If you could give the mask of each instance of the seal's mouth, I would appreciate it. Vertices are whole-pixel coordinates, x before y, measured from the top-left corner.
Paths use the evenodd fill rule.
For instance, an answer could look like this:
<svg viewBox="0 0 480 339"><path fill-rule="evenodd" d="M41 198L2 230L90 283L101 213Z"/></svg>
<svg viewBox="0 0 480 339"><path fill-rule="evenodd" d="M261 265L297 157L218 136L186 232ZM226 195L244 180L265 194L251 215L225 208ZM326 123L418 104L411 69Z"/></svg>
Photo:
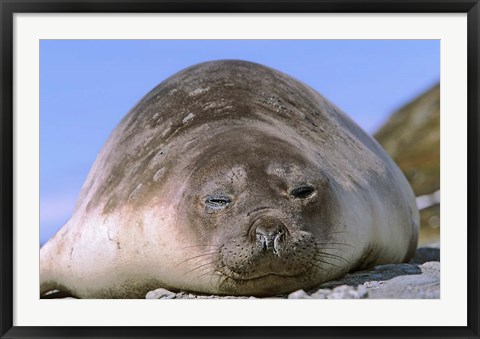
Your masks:
<svg viewBox="0 0 480 339"><path fill-rule="evenodd" d="M218 293L230 295L269 296L291 292L310 285L309 281L306 277L305 272L298 274L270 273L247 275L226 274L225 272L219 272L224 278L219 280Z"/></svg>
<svg viewBox="0 0 480 339"><path fill-rule="evenodd" d="M250 272L240 273L233 270L227 266L224 266L224 269L220 273L226 277L232 280L239 282L254 281L264 279L270 279L274 278L278 279L287 278L293 278L301 276L305 272L297 272L290 274L282 273L273 271L265 272Z"/></svg>
<svg viewBox="0 0 480 339"><path fill-rule="evenodd" d="M300 276L299 274L292 275L288 275L272 273L270 273L266 274L252 277L240 277L234 278L230 276L226 275L227 276L231 279L238 281L254 281L271 278L294 278Z"/></svg>

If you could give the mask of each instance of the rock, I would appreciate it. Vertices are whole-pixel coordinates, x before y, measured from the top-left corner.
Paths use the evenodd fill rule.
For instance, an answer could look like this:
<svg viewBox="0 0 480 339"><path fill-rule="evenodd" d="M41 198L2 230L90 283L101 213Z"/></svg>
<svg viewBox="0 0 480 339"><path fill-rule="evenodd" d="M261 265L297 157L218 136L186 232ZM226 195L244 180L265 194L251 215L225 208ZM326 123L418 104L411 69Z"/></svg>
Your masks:
<svg viewBox="0 0 480 339"><path fill-rule="evenodd" d="M310 296L303 290L297 290L297 291L290 293L287 298L290 299L310 299Z"/></svg>
<svg viewBox="0 0 480 339"><path fill-rule="evenodd" d="M426 244L423 246L421 247L424 248L424 247L431 248L435 248L440 249L440 241L437 241L437 242ZM422 248L418 248L417 251L420 249Z"/></svg>
<svg viewBox="0 0 480 339"><path fill-rule="evenodd" d="M145 298L148 299L172 299L176 298L176 294L163 288L160 288L153 291L148 292Z"/></svg>
<svg viewBox="0 0 480 339"><path fill-rule="evenodd" d="M370 291L369 297L375 299L432 299L440 297L440 281L428 275L412 275L410 276L400 276L387 281L379 288Z"/></svg>
<svg viewBox="0 0 480 339"><path fill-rule="evenodd" d="M431 194L440 190L440 85L438 84L432 88L392 114L388 120L375 134L375 138L389 154L405 175L417 197ZM438 240L440 235L440 204L436 204L420 210L420 232L419 243L423 246L427 243Z"/></svg>
<svg viewBox="0 0 480 339"><path fill-rule="evenodd" d="M427 262L420 266L420 268L423 274L428 275L435 279L440 280L440 263L435 261L431 261L433 262Z"/></svg>
<svg viewBox="0 0 480 339"><path fill-rule="evenodd" d="M381 285L385 282L381 281L370 281L366 282L362 285L368 289L376 289L381 287Z"/></svg>
<svg viewBox="0 0 480 339"><path fill-rule="evenodd" d="M440 189L440 85L438 84L414 100L391 115L387 122L375 133L375 138L390 155L406 176L417 196L429 194Z"/></svg>
<svg viewBox="0 0 480 339"><path fill-rule="evenodd" d="M312 294L311 293L311 298L314 299L327 299L328 295L329 295L333 292L332 291L331 289L320 289L318 290Z"/></svg>
<svg viewBox="0 0 480 339"><path fill-rule="evenodd" d="M421 264L432 261L440 261L440 250L439 248L431 247L424 247L417 249L417 250L414 257L408 262L411 264Z"/></svg>
<svg viewBox="0 0 480 339"><path fill-rule="evenodd" d="M360 285L356 287L354 287L346 285L342 285L333 289L331 293L327 297L327 299L357 299L366 298L368 294L367 289L365 286Z"/></svg>
<svg viewBox="0 0 480 339"><path fill-rule="evenodd" d="M343 285L355 286L362 285L370 281L382 281L391 279L397 276L403 275L420 274L421 271L418 265L410 264L388 264L384 265L379 265L369 270L353 272L346 275L341 279L324 283L319 286L321 288L334 288Z"/></svg>
<svg viewBox="0 0 480 339"><path fill-rule="evenodd" d="M298 290L289 294L287 299L356 299L365 298L368 294L366 286L360 286L355 287L346 285L342 285L332 289L322 289L318 290L310 295L303 290Z"/></svg>
<svg viewBox="0 0 480 339"><path fill-rule="evenodd" d="M413 298L417 299L424 298L439 298L440 294L440 256L439 243L422 248L419 248L414 256L409 263L379 265L369 270L354 272L347 274L343 278L325 283L320 285L320 289L316 291L309 290L310 298L329 299L339 298L344 299L348 298L403 299Z"/></svg>

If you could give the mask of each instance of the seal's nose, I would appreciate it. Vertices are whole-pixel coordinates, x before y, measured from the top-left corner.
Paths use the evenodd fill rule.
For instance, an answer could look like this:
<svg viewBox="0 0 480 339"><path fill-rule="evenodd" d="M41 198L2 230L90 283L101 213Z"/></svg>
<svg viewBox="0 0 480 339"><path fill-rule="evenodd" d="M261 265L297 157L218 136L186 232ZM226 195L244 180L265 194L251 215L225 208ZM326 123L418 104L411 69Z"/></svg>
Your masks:
<svg viewBox="0 0 480 339"><path fill-rule="evenodd" d="M254 225L255 229L255 233L256 239L259 244L264 252L271 251L277 255L286 230L286 229L282 222L278 220L274 220L270 219L264 220L257 220Z"/></svg>

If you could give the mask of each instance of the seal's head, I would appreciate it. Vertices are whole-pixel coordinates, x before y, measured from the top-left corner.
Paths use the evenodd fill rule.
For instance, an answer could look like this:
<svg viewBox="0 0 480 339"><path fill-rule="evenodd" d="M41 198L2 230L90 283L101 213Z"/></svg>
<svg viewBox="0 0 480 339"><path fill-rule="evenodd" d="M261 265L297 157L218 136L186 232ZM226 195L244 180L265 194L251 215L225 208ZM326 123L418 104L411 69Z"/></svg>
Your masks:
<svg viewBox="0 0 480 339"><path fill-rule="evenodd" d="M190 237L186 241L189 245L185 256L179 263L178 270L185 272L192 284L207 280L209 286L214 286L215 292L225 294L268 295L309 287L347 270L346 259L341 255L343 243L332 241L338 233L339 215L336 194L332 187L335 183L308 157L308 153L279 137L255 130L240 129L213 136L209 147L199 152L196 160L186 173L186 188L178 206L180 221L176 224L183 229L181 233Z"/></svg>

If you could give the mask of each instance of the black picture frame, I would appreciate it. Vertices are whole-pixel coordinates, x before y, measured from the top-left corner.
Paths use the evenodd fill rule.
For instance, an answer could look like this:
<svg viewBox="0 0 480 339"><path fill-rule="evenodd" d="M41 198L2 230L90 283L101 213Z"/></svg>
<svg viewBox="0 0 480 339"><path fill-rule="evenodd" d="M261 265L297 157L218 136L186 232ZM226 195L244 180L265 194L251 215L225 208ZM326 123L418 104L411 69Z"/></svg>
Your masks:
<svg viewBox="0 0 480 339"><path fill-rule="evenodd" d="M479 34L480 5L478 0L416 0L394 1L380 0L356 1L352 0L250 1L219 1L213 0L191 1L134 0L112 1L79 0L74 2L66 0L48 0L28 1L0 0L1 18L1 83L0 100L1 104L0 181L1 192L0 209L0 235L1 239L0 260L0 334L2 338L37 337L83 337L87 338L128 337L142 338L147 337L234 337L239 338L282 337L325 337L338 338L403 337L407 338L436 337L479 338L479 256L478 245L480 241L478 229L479 223L478 206L479 185L478 178L480 156L478 151L479 137ZM467 311L468 325L464 327L33 327L13 326L13 200L13 155L13 17L15 13L92 13L96 12L129 13L158 12L163 13L249 13L304 13L467 13L468 37L468 235L468 307Z"/></svg>

